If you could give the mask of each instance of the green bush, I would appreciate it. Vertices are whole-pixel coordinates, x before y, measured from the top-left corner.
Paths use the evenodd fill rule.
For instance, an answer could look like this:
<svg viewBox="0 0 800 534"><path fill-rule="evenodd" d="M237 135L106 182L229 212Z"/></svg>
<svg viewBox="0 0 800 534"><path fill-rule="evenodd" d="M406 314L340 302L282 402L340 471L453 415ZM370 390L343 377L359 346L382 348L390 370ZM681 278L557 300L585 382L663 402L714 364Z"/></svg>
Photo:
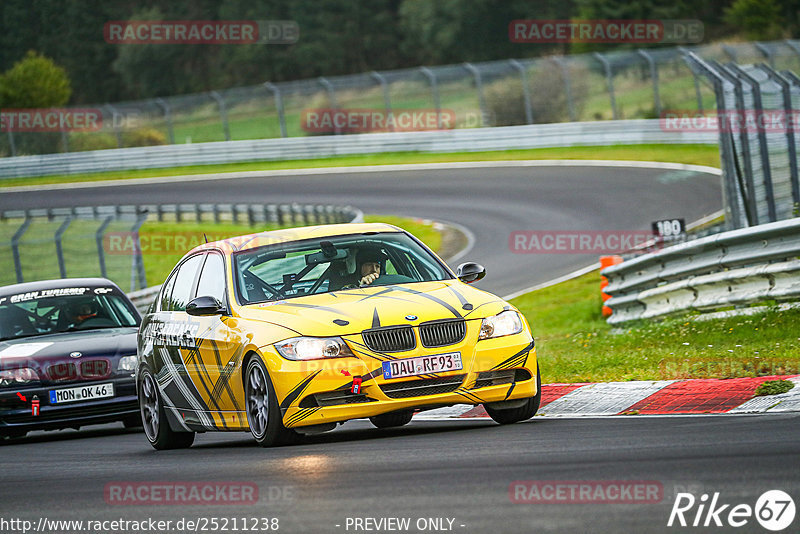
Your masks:
<svg viewBox="0 0 800 534"><path fill-rule="evenodd" d="M787 392L793 388L794 386L793 382L786 380L770 380L762 383L758 386L753 396L763 396L780 394Z"/></svg>
<svg viewBox="0 0 800 534"><path fill-rule="evenodd" d="M128 147L154 146L167 144L166 136L158 130L151 128L142 128L122 133L123 146Z"/></svg>

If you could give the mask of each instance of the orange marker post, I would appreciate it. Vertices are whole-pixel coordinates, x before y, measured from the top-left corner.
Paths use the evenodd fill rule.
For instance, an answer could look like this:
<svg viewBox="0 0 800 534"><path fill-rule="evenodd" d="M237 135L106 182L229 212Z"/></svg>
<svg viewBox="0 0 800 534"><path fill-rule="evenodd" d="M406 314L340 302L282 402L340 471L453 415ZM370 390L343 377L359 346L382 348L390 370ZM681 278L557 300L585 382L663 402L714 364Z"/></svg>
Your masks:
<svg viewBox="0 0 800 534"><path fill-rule="evenodd" d="M607 267L621 263L624 259L618 255L612 255L608 256L600 256L601 272L601 281L600 285L602 301L604 303L611 297L602 290L610 283L605 276L602 276L602 271ZM603 303L602 312L603 317L610 317L612 314L612 309L604 304Z"/></svg>

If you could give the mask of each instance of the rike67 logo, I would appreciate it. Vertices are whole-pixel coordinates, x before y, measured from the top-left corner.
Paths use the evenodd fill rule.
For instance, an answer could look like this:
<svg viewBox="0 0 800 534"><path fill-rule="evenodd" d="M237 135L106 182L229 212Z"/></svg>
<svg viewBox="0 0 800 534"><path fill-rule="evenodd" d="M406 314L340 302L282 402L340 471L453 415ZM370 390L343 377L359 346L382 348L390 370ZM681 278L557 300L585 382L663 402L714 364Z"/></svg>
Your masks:
<svg viewBox="0 0 800 534"><path fill-rule="evenodd" d="M677 493L667 524L668 527L677 526L707 527L712 526L737 528L749 524L753 518L764 528L771 531L782 531L791 525L794 521L796 510L794 501L786 492L779 490L769 490L762 494L757 500L754 507L745 503L734 504L722 502L719 491L714 493L709 501L709 494L702 494L698 500L692 493Z"/></svg>

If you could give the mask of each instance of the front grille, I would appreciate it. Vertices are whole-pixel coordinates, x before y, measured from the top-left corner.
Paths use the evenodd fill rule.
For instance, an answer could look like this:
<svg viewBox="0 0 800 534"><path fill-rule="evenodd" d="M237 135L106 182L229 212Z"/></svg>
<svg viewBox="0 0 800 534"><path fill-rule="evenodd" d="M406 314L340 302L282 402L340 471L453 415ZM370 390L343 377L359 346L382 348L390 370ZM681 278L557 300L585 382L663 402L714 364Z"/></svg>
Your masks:
<svg viewBox="0 0 800 534"><path fill-rule="evenodd" d="M428 348L445 346L457 343L464 339L466 332L466 325L463 319L448 320L424 323L419 326L420 339L423 346Z"/></svg>
<svg viewBox="0 0 800 534"><path fill-rule="evenodd" d="M362 331L364 342L369 349L378 352L395 352L411 350L416 347L416 339L411 326L397 326L393 327L385 327Z"/></svg>
<svg viewBox="0 0 800 534"><path fill-rule="evenodd" d="M58 381L75 380L77 377L77 369L74 363L59 363L49 366L47 374L51 381Z"/></svg>
<svg viewBox="0 0 800 534"><path fill-rule="evenodd" d="M387 397L395 399L447 393L451 392L458 388L463 382L465 374L429 379L420 379L400 382L386 383L380 385L381 390L385 393Z"/></svg>
<svg viewBox="0 0 800 534"><path fill-rule="evenodd" d="M306 397L299 403L299 408L322 407L371 402L377 401L362 394L354 394L344 391L331 391L313 394Z"/></svg>
<svg viewBox="0 0 800 534"><path fill-rule="evenodd" d="M509 369L505 370L479 372L475 385L470 389L475 389L492 386L521 382L532 378L531 373L525 369Z"/></svg>
<svg viewBox="0 0 800 534"><path fill-rule="evenodd" d="M109 361L107 360L87 360L81 362L81 376L88 379L103 378L109 375L110 370Z"/></svg>

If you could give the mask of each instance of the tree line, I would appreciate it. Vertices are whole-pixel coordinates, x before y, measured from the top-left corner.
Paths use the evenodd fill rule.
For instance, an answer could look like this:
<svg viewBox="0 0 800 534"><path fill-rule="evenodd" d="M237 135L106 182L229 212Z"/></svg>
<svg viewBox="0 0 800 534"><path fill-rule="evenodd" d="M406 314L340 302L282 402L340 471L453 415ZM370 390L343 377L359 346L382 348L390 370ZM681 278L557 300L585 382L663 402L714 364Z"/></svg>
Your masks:
<svg viewBox="0 0 800 534"><path fill-rule="evenodd" d="M517 19L698 19L705 24L705 41L730 38L751 39L789 38L797 35L800 16L800 0L564 0L201 0L178 2L163 0L72 0L64 3L47 0L4 0L0 5L0 90L0 106L24 104L26 91L20 91L19 83L39 84L36 72L20 68L20 61L46 57L67 74L68 89L48 77L48 83L57 85L61 101L68 99L70 104L98 103L190 93L252 84L430 65L529 57L551 54L615 49L627 45L547 44L515 44L508 38L508 22ZM299 24L300 39L294 44L198 45L131 45L106 43L103 32L105 22L119 20L291 20ZM4 81L16 76L14 88L4 89Z"/></svg>

